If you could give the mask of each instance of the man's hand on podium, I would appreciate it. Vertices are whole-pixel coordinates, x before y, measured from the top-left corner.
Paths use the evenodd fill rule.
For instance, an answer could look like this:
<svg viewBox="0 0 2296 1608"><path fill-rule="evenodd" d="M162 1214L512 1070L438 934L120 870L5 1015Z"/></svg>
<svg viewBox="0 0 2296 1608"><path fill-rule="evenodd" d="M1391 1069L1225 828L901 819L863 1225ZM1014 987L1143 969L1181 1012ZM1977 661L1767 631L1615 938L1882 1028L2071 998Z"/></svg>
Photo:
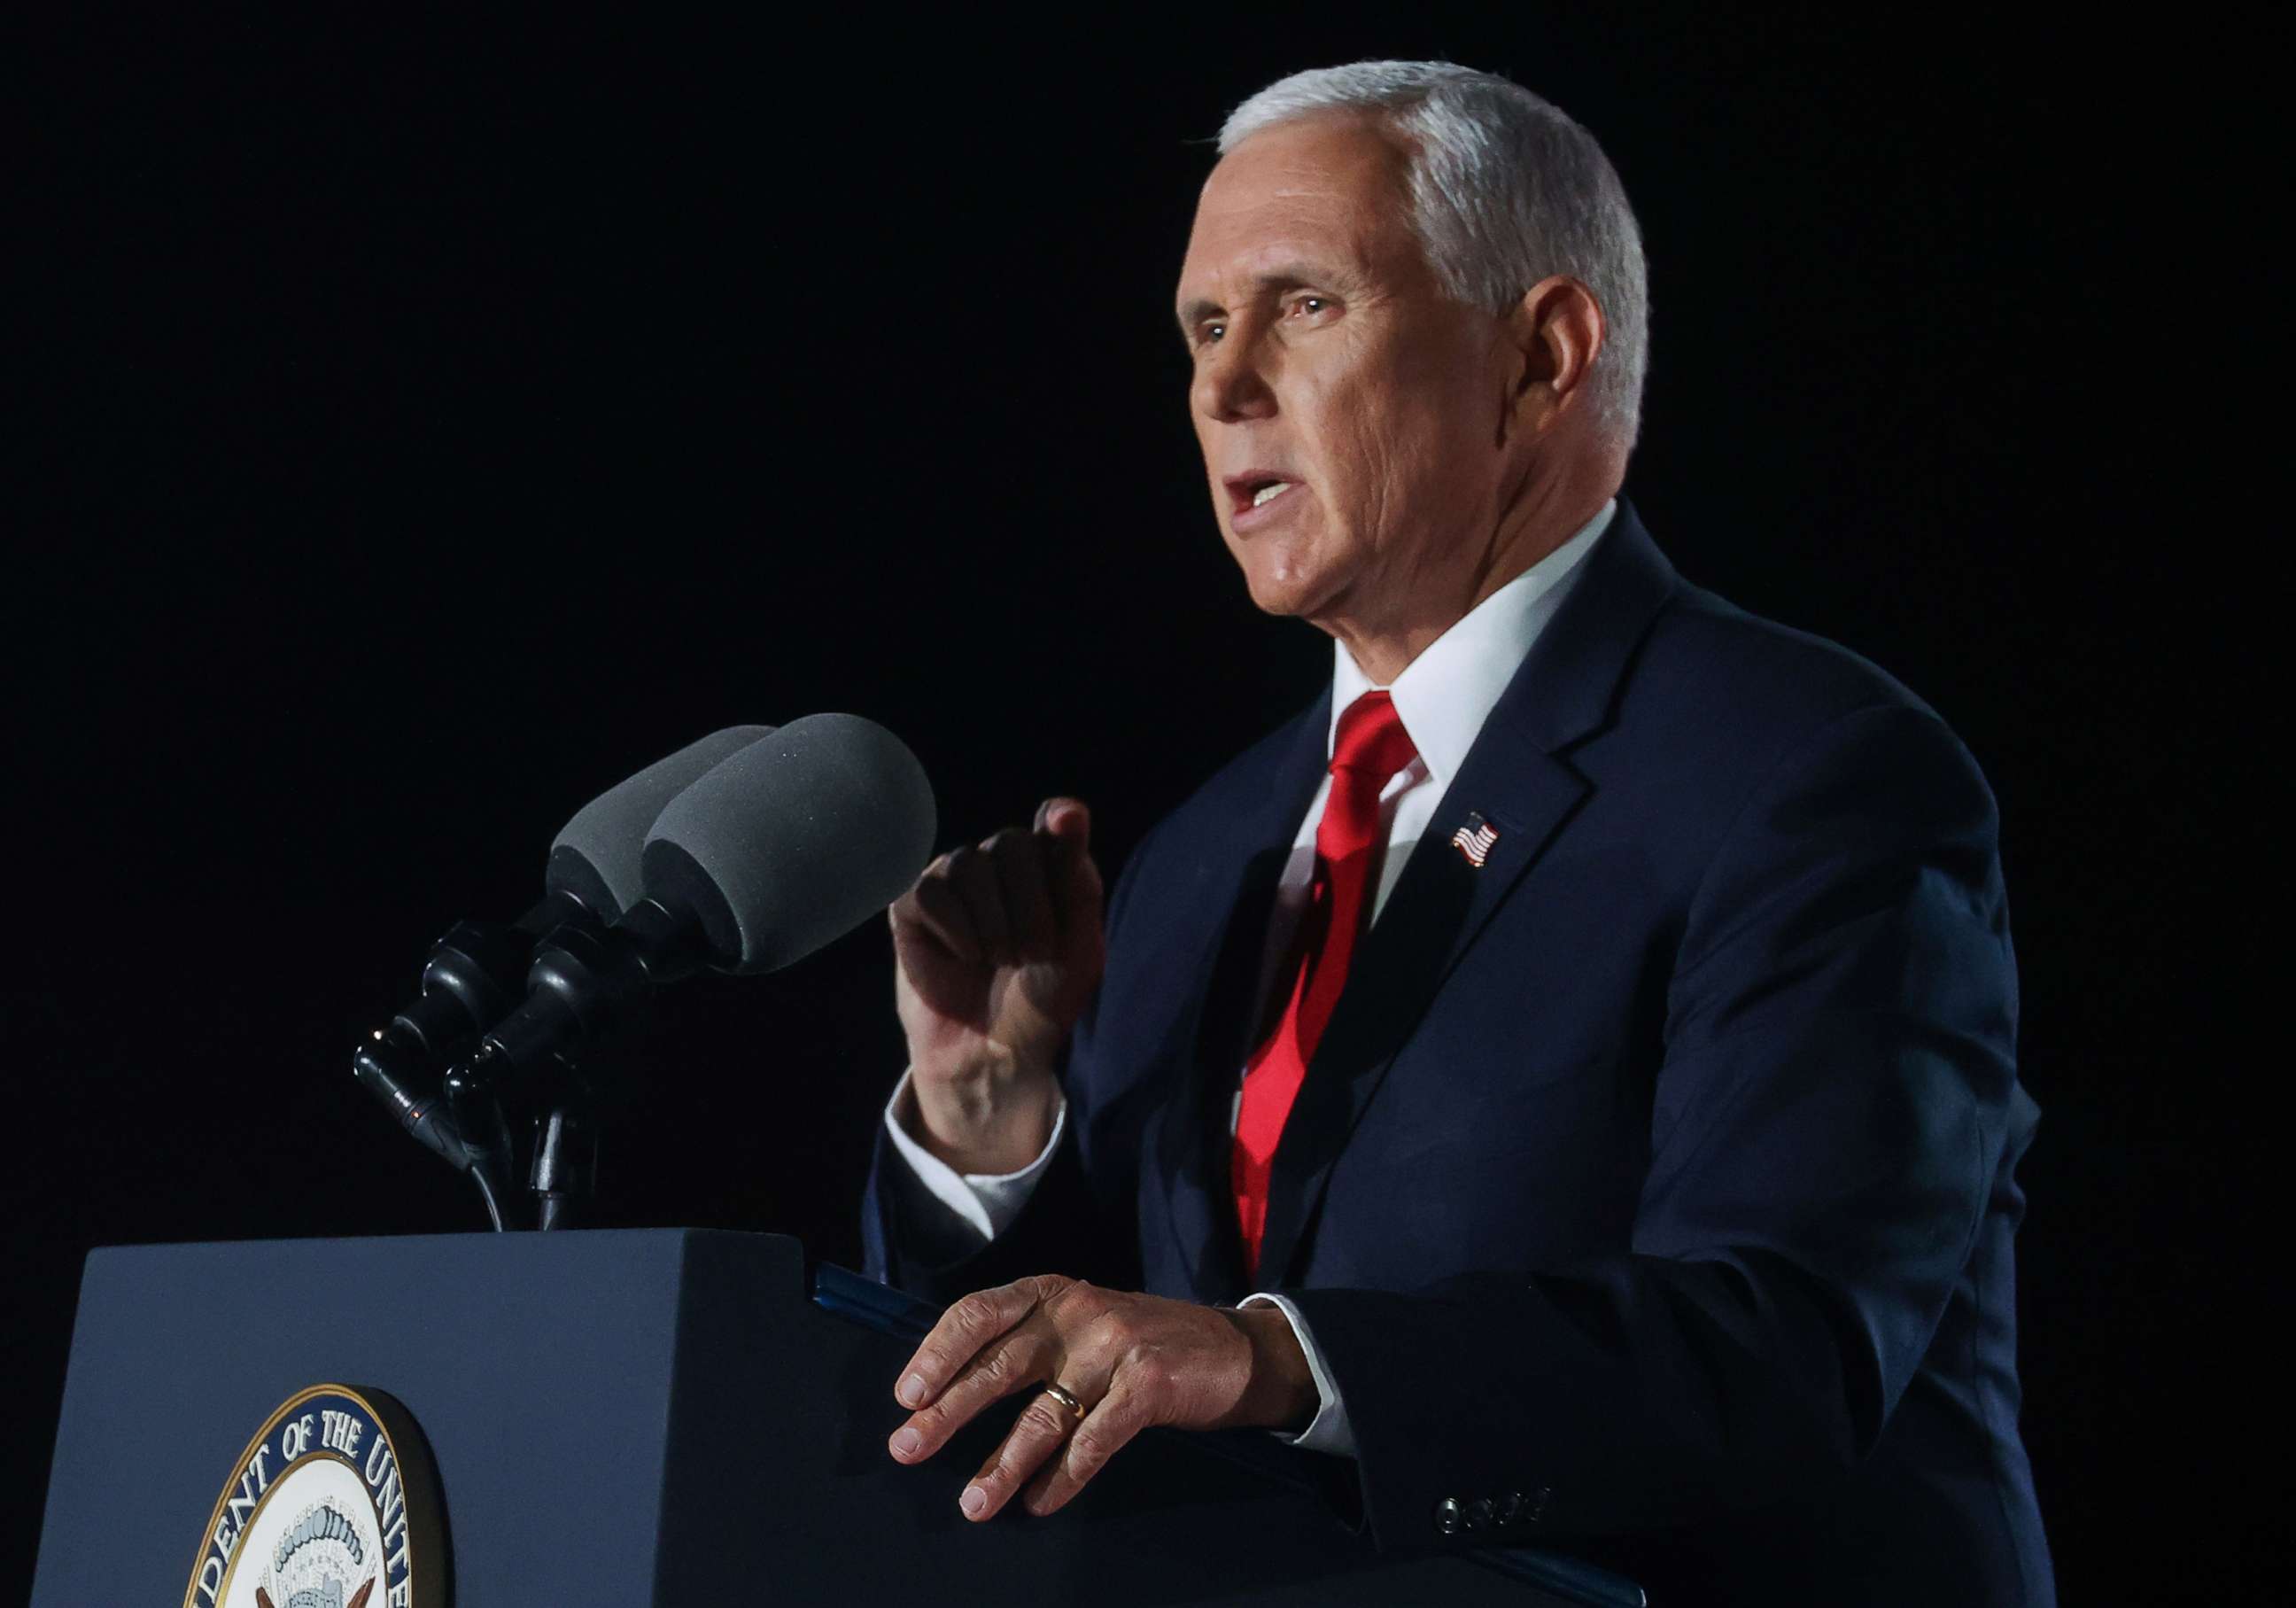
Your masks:
<svg viewBox="0 0 2296 1608"><path fill-rule="evenodd" d="M1052 1129L1057 1089L1054 1067L1062 1044L1099 980L1104 961L1102 880L1088 850L1090 812L1080 800L1055 797L1040 806L1032 829L1010 828L937 858L889 911L897 961L897 1006L908 1044L917 1122L910 1132L930 1153L963 1173L1006 1174L1022 1169L1043 1148Z"/></svg>
<svg viewBox="0 0 2296 1608"><path fill-rule="evenodd" d="M890 1454L902 1463L921 1463L993 1401L1023 1392L1035 1392L996 1451L966 1486L959 1503L966 1516L978 1522L996 1514L1026 1482L1025 1508L1040 1516L1060 1508L1142 1429L1148 1427L1302 1429L1314 1415L1319 1394L1290 1322L1274 1307L1232 1309L1102 1288L1059 1276L1038 1276L967 1296L951 1306L900 1373L894 1395L913 1415L890 1440ZM1045 1385L1057 1384L1086 1409L1082 1422Z"/></svg>

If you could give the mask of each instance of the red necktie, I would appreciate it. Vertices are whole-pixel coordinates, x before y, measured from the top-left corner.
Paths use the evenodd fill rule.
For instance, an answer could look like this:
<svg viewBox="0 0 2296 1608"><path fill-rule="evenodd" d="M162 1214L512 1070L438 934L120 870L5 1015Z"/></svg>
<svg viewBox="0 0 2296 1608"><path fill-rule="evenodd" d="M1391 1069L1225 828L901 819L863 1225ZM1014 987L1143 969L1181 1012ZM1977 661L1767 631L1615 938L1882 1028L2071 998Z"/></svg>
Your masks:
<svg viewBox="0 0 2296 1608"><path fill-rule="evenodd" d="M1345 982L1353 948L1365 926L1382 845L1378 800L1390 779L1416 759L1416 751L1385 692L1374 691L1358 697L1339 718L1330 769L1332 783L1317 831L1309 904L1301 919L1297 962L1282 1018L1247 1063L1232 1154L1231 1173L1248 1278L1256 1276L1265 1223L1270 1168L1285 1120Z"/></svg>

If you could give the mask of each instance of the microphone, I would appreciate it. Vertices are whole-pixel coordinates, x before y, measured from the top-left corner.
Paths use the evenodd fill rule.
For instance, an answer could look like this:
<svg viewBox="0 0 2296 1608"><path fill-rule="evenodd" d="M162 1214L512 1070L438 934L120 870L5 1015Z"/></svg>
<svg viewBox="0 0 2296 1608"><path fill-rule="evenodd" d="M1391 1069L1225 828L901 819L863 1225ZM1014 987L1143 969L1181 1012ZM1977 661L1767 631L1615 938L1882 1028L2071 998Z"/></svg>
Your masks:
<svg viewBox="0 0 2296 1608"><path fill-rule="evenodd" d="M581 1039L597 1038L640 1011L660 988L706 969L733 975L758 975L793 964L881 912L912 884L930 859L936 830L935 800L922 767L901 741L880 726L851 714L819 714L789 723L725 760L662 808L639 855L643 895L603 930L571 922L554 930L537 951L525 1002L487 1033L473 1070L491 1078L538 1071Z"/></svg>
<svg viewBox="0 0 2296 1608"><path fill-rule="evenodd" d="M644 883L641 862L646 834L665 805L725 760L774 732L771 726L748 725L721 729L650 765L582 807L555 836L545 864L545 897L510 925L461 921L435 943L423 970L420 996L354 1052L354 1077L381 1101L410 1134L459 1170L468 1170L478 1158L431 1095L417 1096L407 1086L515 1008L539 938L569 927L604 928L640 897Z"/></svg>
<svg viewBox="0 0 2296 1608"><path fill-rule="evenodd" d="M666 806L726 759L774 732L770 725L743 725L715 732L641 770L578 810L554 840L545 866L545 886L554 892L570 892L608 923L643 897L642 849L649 832ZM547 920L532 930L537 939L556 923Z"/></svg>

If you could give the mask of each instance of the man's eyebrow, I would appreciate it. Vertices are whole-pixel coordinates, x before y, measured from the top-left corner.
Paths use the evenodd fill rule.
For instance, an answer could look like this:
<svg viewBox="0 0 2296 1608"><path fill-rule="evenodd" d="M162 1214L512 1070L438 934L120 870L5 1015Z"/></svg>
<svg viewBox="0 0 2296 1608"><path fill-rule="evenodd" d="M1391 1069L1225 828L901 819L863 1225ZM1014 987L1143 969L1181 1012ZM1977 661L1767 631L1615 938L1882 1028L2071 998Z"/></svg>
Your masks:
<svg viewBox="0 0 2296 1608"><path fill-rule="evenodd" d="M1219 304L1207 299L1196 298L1189 300L1177 310L1177 318L1182 334L1185 338L1202 321L1225 310Z"/></svg>
<svg viewBox="0 0 2296 1608"><path fill-rule="evenodd" d="M1249 282L1250 299L1258 299L1269 293L1313 285L1328 286L1335 290L1342 289L1341 275L1322 266L1303 262L1293 262L1273 267L1253 275ZM1230 310L1209 299L1194 298L1183 304L1177 311L1177 324L1185 338L1204 319Z"/></svg>

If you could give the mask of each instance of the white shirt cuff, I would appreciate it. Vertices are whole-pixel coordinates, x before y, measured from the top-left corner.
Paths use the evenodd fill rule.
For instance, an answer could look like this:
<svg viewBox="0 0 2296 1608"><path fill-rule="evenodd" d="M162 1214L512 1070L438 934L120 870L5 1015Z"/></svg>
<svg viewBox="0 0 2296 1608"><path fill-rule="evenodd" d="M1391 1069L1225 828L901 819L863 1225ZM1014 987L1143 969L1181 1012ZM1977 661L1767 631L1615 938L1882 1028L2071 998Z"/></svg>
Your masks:
<svg viewBox="0 0 2296 1608"><path fill-rule="evenodd" d="M910 1093L910 1071L905 1071L886 1105L884 1122L892 1144L928 1191L976 1232L984 1244L1003 1232L1019 1213L1057 1151L1064 1128L1067 1104L1064 1092L1057 1093L1054 1121L1044 1150L1025 1169L1006 1175L962 1174L930 1153L905 1130L896 1113Z"/></svg>
<svg viewBox="0 0 2296 1608"><path fill-rule="evenodd" d="M1285 1317L1300 1345L1320 1399L1318 1411L1305 1430L1294 1437L1276 1431L1283 1439L1303 1448L1349 1457L1356 1456L1356 1447L1344 1407L1322 1356L1294 1303L1281 1295L1258 1292L1239 1302L1239 1308L1259 1304L1274 1306Z"/></svg>

